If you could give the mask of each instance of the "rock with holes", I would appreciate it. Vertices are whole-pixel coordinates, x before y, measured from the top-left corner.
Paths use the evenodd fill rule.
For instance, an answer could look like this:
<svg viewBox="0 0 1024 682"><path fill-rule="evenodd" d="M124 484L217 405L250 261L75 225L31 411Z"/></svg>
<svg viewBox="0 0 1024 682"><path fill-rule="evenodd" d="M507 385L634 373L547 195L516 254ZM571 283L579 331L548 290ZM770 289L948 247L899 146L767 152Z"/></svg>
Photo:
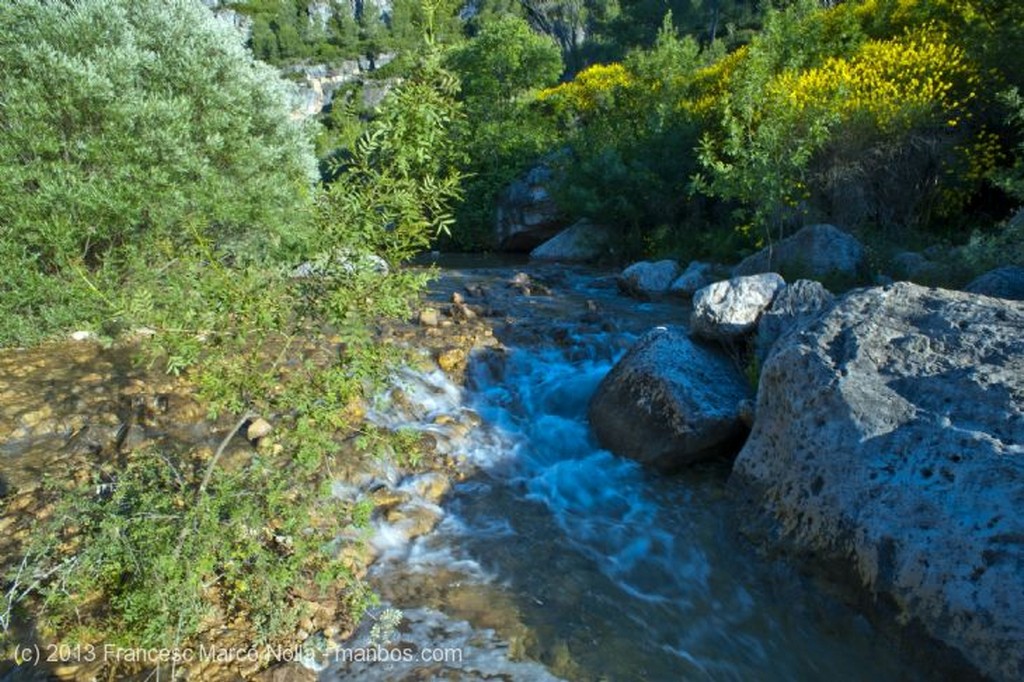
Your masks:
<svg viewBox="0 0 1024 682"><path fill-rule="evenodd" d="M602 447L662 470L671 470L715 456L735 454L739 442L747 431L741 419L741 403L750 396L750 388L732 360L713 349L692 341L683 328L658 328L640 339L601 382L589 405L589 420Z"/></svg>
<svg viewBox="0 0 1024 682"><path fill-rule="evenodd" d="M731 490L755 507L749 530L766 542L805 558L819 571L840 572L873 604L892 604L898 621L943 643L985 675L998 680L1024 680L1024 448L1024 303L897 283L893 286L854 291L811 324L779 340L761 372L753 431L737 460L730 481Z"/></svg>

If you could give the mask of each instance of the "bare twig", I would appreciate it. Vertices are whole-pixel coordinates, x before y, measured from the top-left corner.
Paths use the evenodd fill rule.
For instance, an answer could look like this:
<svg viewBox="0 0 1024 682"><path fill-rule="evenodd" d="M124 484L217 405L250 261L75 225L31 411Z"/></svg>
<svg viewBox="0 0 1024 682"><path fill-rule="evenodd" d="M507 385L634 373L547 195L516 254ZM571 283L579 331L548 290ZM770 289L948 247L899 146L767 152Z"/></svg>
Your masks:
<svg viewBox="0 0 1024 682"><path fill-rule="evenodd" d="M6 632L10 626L13 607L36 589L45 579L69 565L77 562L78 556L68 557L56 566L38 576L26 587L19 592L21 577L28 564L29 555L26 555L23 559L11 587L6 596L6 607L0 618L0 630Z"/></svg>
<svg viewBox="0 0 1024 682"><path fill-rule="evenodd" d="M6 596L6 607L3 614L0 617L0 631L5 632L9 630L11 619L11 614L14 604L21 599L17 596L17 592L20 582L21 576L27 564L28 558L27 554L23 559L13 580L11 587Z"/></svg>
<svg viewBox="0 0 1024 682"><path fill-rule="evenodd" d="M223 454L229 443L244 424L255 416L251 411L247 411L227 434L218 447L208 465L194 499L194 504L198 505L206 491L218 461ZM184 540L188 533L189 526L186 522L179 533L177 545L174 551L174 556L176 559L182 548Z"/></svg>
<svg viewBox="0 0 1024 682"><path fill-rule="evenodd" d="M211 478L216 465L226 448L235 435L242 427L245 423L253 418L255 414L251 412L246 412L224 438L218 447L206 470L202 481L196 495L197 503L205 492Z"/></svg>

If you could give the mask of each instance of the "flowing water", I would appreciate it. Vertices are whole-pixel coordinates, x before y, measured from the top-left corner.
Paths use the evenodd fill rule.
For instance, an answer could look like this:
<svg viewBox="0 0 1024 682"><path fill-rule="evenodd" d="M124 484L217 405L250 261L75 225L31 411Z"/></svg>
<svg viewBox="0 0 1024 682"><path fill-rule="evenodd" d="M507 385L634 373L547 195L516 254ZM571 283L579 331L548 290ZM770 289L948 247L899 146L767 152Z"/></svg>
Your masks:
<svg viewBox="0 0 1024 682"><path fill-rule="evenodd" d="M918 679L863 620L786 566L760 557L738 534L737 513L726 491L727 463L705 466L674 477L659 476L601 449L587 426L586 409L590 396L616 360L644 329L686 319L680 303L641 304L618 297L608 280L585 272L547 269L536 275L552 283L552 296L522 296L503 310L505 351L482 354L471 363L465 388L454 387L440 374L406 374L398 384L416 410L377 416L383 424L441 432L439 416L476 411L483 423L466 437L445 441L471 474L457 484L444 504L444 517L435 531L409 544L382 529L375 540L383 555L372 575L382 597L405 613L399 638L417 649L458 649L462 661L335 663L322 672L323 679L690 680L873 680ZM441 287L440 297L468 282L502 288L514 269L450 271ZM349 646L367 645L369 634L365 628Z"/></svg>

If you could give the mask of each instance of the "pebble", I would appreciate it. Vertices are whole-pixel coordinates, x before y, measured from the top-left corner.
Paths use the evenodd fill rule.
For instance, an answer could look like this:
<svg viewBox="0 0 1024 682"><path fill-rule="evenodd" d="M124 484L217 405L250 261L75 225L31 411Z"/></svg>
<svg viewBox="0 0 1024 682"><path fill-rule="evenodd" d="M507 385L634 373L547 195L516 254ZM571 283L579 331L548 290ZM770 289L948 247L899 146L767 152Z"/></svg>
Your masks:
<svg viewBox="0 0 1024 682"><path fill-rule="evenodd" d="M427 327L437 327L439 324L439 312L433 308L425 308L420 311L418 319L420 324Z"/></svg>
<svg viewBox="0 0 1024 682"><path fill-rule="evenodd" d="M268 421L261 417L258 417L250 423L246 431L246 438L251 441L256 441L267 436L273 431L273 427Z"/></svg>

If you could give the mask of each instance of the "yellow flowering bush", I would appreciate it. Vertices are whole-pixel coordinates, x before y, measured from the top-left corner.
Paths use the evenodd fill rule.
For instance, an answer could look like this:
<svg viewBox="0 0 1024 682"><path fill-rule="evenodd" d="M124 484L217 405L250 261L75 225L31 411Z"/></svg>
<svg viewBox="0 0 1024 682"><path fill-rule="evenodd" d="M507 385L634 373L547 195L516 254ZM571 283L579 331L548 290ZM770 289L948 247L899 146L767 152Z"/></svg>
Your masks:
<svg viewBox="0 0 1024 682"><path fill-rule="evenodd" d="M983 17L981 4L992 0L864 0L854 4L854 11L858 19L874 33L897 33L925 23L938 22L947 28L977 21Z"/></svg>
<svg viewBox="0 0 1024 682"><path fill-rule="evenodd" d="M927 220L932 213L948 216L958 211L998 161L993 136L961 131L969 120L982 81L976 65L969 60L964 49L950 40L949 33L932 24L891 39L866 41L852 58L830 58L818 68L781 74L770 87L769 99L788 112L795 135L812 120L830 119L832 133L813 163L805 198L818 194L818 203L827 205L832 218L837 214L855 222L902 223ZM887 179L889 188L864 189L880 179ZM851 192L862 202L851 207Z"/></svg>
<svg viewBox="0 0 1024 682"><path fill-rule="evenodd" d="M540 91L537 96L538 101L551 104L557 113L578 117L582 117L612 108L635 83L627 69L620 63L594 65L580 72L574 80Z"/></svg>
<svg viewBox="0 0 1024 682"><path fill-rule="evenodd" d="M783 72L772 85L769 97L773 102L782 102L798 113L826 110L833 112L842 120L865 116L882 131L889 133L900 132L918 124L936 122L954 128L967 114L967 106L974 97L979 78L972 65L967 62L963 49L950 43L947 34L925 28L898 39L867 41L852 59L830 58L820 67L800 72Z"/></svg>
<svg viewBox="0 0 1024 682"><path fill-rule="evenodd" d="M738 68L747 57L749 49L746 45L741 47L718 60L696 71L693 78L691 96L680 101L679 106L682 110L691 113L696 116L703 117L710 115L720 103L730 87Z"/></svg>
<svg viewBox="0 0 1024 682"><path fill-rule="evenodd" d="M980 66L946 23L937 20L899 31L897 35L870 38L850 23L852 17L860 17L866 5L885 3L888 14L911 14L927 9L914 0L872 0L831 9L803 8L804 15L776 20L750 47L749 54L735 53L699 76L697 82L708 84L688 106L711 123L704 132L700 153L705 172L701 187L713 195L749 206L757 223L780 225L812 218L857 224L902 225L927 223L934 214L949 214L962 206L997 162L992 140L979 138L973 118L984 84ZM807 35L823 36L826 44L802 45ZM827 26L818 31L806 27L816 21Z"/></svg>

